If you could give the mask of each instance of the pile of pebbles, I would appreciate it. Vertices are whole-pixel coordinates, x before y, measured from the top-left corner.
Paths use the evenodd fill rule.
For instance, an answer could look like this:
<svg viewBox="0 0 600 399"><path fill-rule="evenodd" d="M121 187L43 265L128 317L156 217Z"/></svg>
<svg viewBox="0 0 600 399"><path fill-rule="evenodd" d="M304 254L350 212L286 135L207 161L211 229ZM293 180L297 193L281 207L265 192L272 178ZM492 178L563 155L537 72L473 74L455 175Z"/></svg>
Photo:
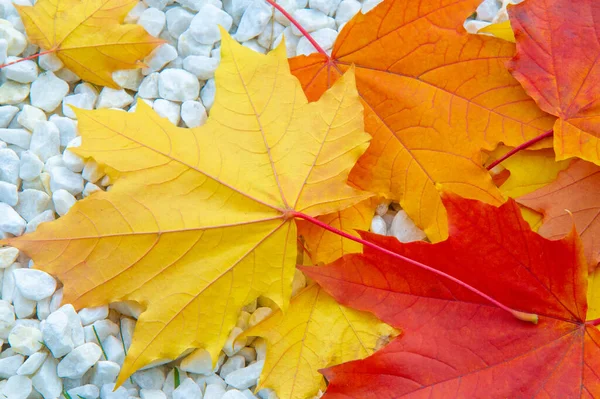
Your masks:
<svg viewBox="0 0 600 399"><path fill-rule="evenodd" d="M0 237L18 236L36 230L38 225L66 214L76 202L96 191L109 189L112 183L97 162L81 160L68 149L81 145L77 120L69 105L85 109L111 108L132 112L140 99L179 127L196 127L205 123L215 97L214 73L219 63L219 24L223 26L243 45L263 54L279 44L285 35L288 56L314 53L315 49L285 17L262 0L145 0L139 2L127 16L126 23L136 23L167 41L144 60L147 69L114 72L113 78L123 89L102 88L82 81L51 54L5 67L0 72ZM275 393L266 389L253 393L265 360L266 342L258 337L243 344L233 342L241 332L261 321L273 311L268 304L257 300L242 311L214 369L205 350L193 351L174 361L136 372L123 386L113 392L115 381L131 342L133 331L141 309L134 303L119 303L76 311L71 304L62 304L62 289L59 282L44 272L32 269L32 261L14 248L0 248L0 397L11 399L96 399L276 399ZM341 28L358 12L366 13L382 0L280 0L280 4L298 20L326 51L330 51ZM31 0L0 0L0 64L12 62L38 52L39 48L28 42L23 25L14 5L32 5ZM404 242L426 237L396 204L382 203L372 221L372 231L397 237ZM505 17L506 4L517 0L485 0L465 26L471 32ZM298 271L294 283L295 293L307 282Z"/></svg>

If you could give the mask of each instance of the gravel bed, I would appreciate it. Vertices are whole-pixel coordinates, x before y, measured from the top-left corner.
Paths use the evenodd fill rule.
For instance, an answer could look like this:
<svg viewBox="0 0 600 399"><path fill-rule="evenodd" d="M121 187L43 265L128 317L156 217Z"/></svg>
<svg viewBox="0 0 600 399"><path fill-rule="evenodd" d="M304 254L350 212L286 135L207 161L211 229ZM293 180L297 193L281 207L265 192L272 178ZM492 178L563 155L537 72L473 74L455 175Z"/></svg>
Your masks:
<svg viewBox="0 0 600 399"><path fill-rule="evenodd" d="M113 77L123 90L97 87L82 81L51 54L3 68L0 74L0 237L18 236L35 230L39 224L64 215L76 202L96 191L110 189L111 182L97 163L81 159L68 150L81 144L74 114L67 105L88 109L111 108L132 112L140 99L151 105L156 112L182 128L201 126L207 119L215 94L214 73L219 63L219 23L245 46L263 54L277 45L285 34L288 56L313 53L315 49L285 17L261 0L143 0L129 14L125 22L140 24L150 33L168 41L145 59L148 69L116 72ZM250 304L242 311L214 370L205 350L193 351L174 361L136 372L123 386L113 392L114 384L130 344L140 307L134 303L119 303L76 311L71 304L61 304L62 290L60 283L44 272L32 269L32 261L13 248L0 248L0 397L12 399L62 398L109 399L253 399L276 399L275 393L265 389L255 395L253 391L265 360L266 344L263 339L248 340L245 346L232 344L238 334L267 317L272 310L260 301ZM281 0L280 4L306 28L326 51L330 51L341 28L358 12L367 13L381 0ZM13 5L32 5L30 0L0 0L0 65L36 53L39 49L27 42L23 25ZM370 228L377 233L395 236L403 242L426 237L396 204L383 203L377 209ZM517 0L485 0L464 26L472 34L483 26L506 19L506 5ZM303 276L297 272L294 288L299 289L306 285ZM174 388L176 372L181 383Z"/></svg>

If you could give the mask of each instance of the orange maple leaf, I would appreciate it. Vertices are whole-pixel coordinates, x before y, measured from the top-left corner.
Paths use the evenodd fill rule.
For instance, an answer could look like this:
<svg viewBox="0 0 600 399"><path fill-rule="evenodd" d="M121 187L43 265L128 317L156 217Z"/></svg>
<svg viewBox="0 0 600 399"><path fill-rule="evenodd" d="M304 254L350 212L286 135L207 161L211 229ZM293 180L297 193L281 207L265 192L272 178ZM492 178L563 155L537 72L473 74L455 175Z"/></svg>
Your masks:
<svg viewBox="0 0 600 399"><path fill-rule="evenodd" d="M499 204L501 199L488 174L481 166L480 148L492 149L500 142L514 146L551 128L554 118L541 111L503 65L514 55L515 45L495 38L467 34L462 27L465 18L473 12L480 0L409 1L405 0L387 0L366 15L358 14L346 24L336 41L331 57L324 53L292 58L290 62L293 73L300 79L309 98L315 100L352 65L356 66L357 86L365 107L365 128L374 138L369 149L351 173L350 181L359 187L399 201L410 216L433 242L447 237L446 213L441 203L437 185L466 197Z"/></svg>

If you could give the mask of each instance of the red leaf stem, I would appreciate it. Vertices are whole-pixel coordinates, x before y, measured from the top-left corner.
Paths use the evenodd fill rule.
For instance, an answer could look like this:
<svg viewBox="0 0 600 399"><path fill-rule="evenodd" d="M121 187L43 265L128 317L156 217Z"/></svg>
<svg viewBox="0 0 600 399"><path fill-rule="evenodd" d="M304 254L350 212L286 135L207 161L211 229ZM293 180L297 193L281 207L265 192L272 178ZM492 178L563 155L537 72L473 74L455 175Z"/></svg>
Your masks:
<svg viewBox="0 0 600 399"><path fill-rule="evenodd" d="M458 279L450 275L426 265L422 263L391 251L361 238L356 237L344 232L303 213L295 211L291 213L293 217L303 219L340 236L349 239L365 246L402 261L406 262L423 269L431 272L448 279L478 295L500 308L510 313L515 317L521 320L537 324L538 319L537 315L514 310L508 307L482 292Z"/></svg>
<svg viewBox="0 0 600 399"><path fill-rule="evenodd" d="M516 147L501 157L490 164L486 169L490 170L502 162L518 152L525 149L542 140L553 135L553 130L550 130Z"/></svg>
<svg viewBox="0 0 600 399"><path fill-rule="evenodd" d="M276 0L265 0L285 16L302 34L314 46L317 51L325 56L330 60L331 60L330 56L326 52L316 41L305 28L301 27L303 26L281 6L274 1Z"/></svg>
<svg viewBox="0 0 600 399"><path fill-rule="evenodd" d="M39 57L43 55L52 53L56 52L57 48L53 48L53 49L48 50L30 55L30 56L22 58L12 62L0 65L0 69L12 65L28 60L31 60Z"/></svg>

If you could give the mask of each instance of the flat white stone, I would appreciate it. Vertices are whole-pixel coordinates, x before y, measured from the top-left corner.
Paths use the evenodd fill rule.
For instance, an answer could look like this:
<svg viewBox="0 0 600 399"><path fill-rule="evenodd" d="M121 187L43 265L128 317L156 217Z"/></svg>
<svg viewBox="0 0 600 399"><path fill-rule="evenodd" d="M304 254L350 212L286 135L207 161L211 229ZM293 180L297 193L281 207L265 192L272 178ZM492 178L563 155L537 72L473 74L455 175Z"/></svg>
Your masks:
<svg viewBox="0 0 600 399"><path fill-rule="evenodd" d="M17 116L17 120L18 124L32 132L39 122L46 121L46 114L40 109L31 105L25 104L20 112Z"/></svg>
<svg viewBox="0 0 600 399"><path fill-rule="evenodd" d="M48 120L53 123L58 127L60 136L60 143L61 147L66 147L77 135L78 137L77 123L68 117L63 117L56 115L52 115Z"/></svg>
<svg viewBox="0 0 600 399"><path fill-rule="evenodd" d="M404 243L409 242L422 240L426 238L425 234L422 230L417 227L404 210L400 210L395 216L390 227L389 231L389 235L396 237L399 241Z"/></svg>
<svg viewBox="0 0 600 399"><path fill-rule="evenodd" d="M50 173L50 187L53 192L58 190L63 189L67 191L73 195L76 195L82 192L84 183L81 175L73 172L67 168L63 166L52 168L49 173Z"/></svg>
<svg viewBox="0 0 600 399"><path fill-rule="evenodd" d="M249 319L249 327L252 327L256 325L266 318L272 313L272 309L268 307L258 307L255 312L253 312Z"/></svg>
<svg viewBox="0 0 600 399"><path fill-rule="evenodd" d="M0 181L0 201L12 206L16 205L18 201L18 195L17 186L8 182Z"/></svg>
<svg viewBox="0 0 600 399"><path fill-rule="evenodd" d="M289 26L284 29L284 30L275 40L272 47L277 47L285 37L285 42L287 54L288 58L296 56L296 51L298 42L300 38L292 33L292 28Z"/></svg>
<svg viewBox="0 0 600 399"><path fill-rule="evenodd" d="M117 336L119 333L119 326L110 320L106 319L97 321L90 325L84 327L84 332L85 342L92 342L98 344L106 339L110 335ZM98 335L99 341L96 337L96 333ZM94 326L96 331L94 333Z"/></svg>
<svg viewBox="0 0 600 399"><path fill-rule="evenodd" d="M24 180L32 180L38 178L43 169L44 164L39 158L36 154L30 151L25 151L21 154L19 174L19 177Z"/></svg>
<svg viewBox="0 0 600 399"><path fill-rule="evenodd" d="M90 95L83 93L65 96L62 102L62 111L64 115L72 119L76 119L76 115L71 107L79 108L89 110L93 109L95 104L95 98Z"/></svg>
<svg viewBox="0 0 600 399"><path fill-rule="evenodd" d="M115 385L114 383L109 383L111 384L106 384L101 387L100 392L100 399L128 399L129 395L127 389L122 386L115 390L114 391Z"/></svg>
<svg viewBox="0 0 600 399"><path fill-rule="evenodd" d="M300 9L293 12L292 16L298 21L303 28L309 32L313 32L325 28L335 29L336 27L335 20L322 12L316 10L310 9ZM294 34L300 36L301 32L294 26L292 26L292 30Z"/></svg>
<svg viewBox="0 0 600 399"><path fill-rule="evenodd" d="M82 193L83 198L87 197L93 193L98 191L102 191L100 187L95 184L88 182L87 182L84 187L84 189Z"/></svg>
<svg viewBox="0 0 600 399"><path fill-rule="evenodd" d="M24 129L4 128L0 128L0 140L1 140L9 144L13 144L18 146L22 148L29 148L31 137L31 133Z"/></svg>
<svg viewBox="0 0 600 399"><path fill-rule="evenodd" d="M13 328L15 324L15 320L14 307L8 301L4 300L0 300L0 339L5 340L8 338L10 332Z"/></svg>
<svg viewBox="0 0 600 399"><path fill-rule="evenodd" d="M63 386L61 379L57 375L57 361L52 356L48 356L40 368L32 378L33 386L45 399L53 398L57 398L61 395Z"/></svg>
<svg viewBox="0 0 600 399"><path fill-rule="evenodd" d="M246 389L256 384L256 382L264 366L264 360L261 360L246 367L232 372L225 378L225 382L229 385L234 387L238 389Z"/></svg>
<svg viewBox="0 0 600 399"><path fill-rule="evenodd" d="M207 114L206 110L204 106L201 102L195 101L185 101L181 107L181 118L184 122L188 128L192 128L197 127L202 125L206 122L207 118Z"/></svg>
<svg viewBox="0 0 600 399"><path fill-rule="evenodd" d="M19 268L23 268L21 264L16 262L9 266L8 268L4 269L2 283L2 300L12 303L13 301L14 294L16 290L16 285L14 279L13 271ZM10 329L5 333L7 334L2 334L1 338L5 340L8 336ZM14 312L14 309L11 305L11 312ZM0 333L4 333L1 328Z"/></svg>
<svg viewBox="0 0 600 399"><path fill-rule="evenodd" d="M225 393L225 388L222 386L218 384L210 384L206 386L203 399L221 399Z"/></svg>
<svg viewBox="0 0 600 399"><path fill-rule="evenodd" d="M500 1L496 0L485 0L476 8L477 19L485 21L492 22L500 10L502 5Z"/></svg>
<svg viewBox="0 0 600 399"><path fill-rule="evenodd" d="M222 366L219 373L222 378L225 378L232 372L245 367L245 357L238 355L234 355L236 356L229 357Z"/></svg>
<svg viewBox="0 0 600 399"><path fill-rule="evenodd" d="M24 356L18 354L16 355L8 356L4 358L0 359L0 378L5 378L5 379L9 378L14 375L16 375L17 371L24 361Z"/></svg>
<svg viewBox="0 0 600 399"><path fill-rule="evenodd" d="M364 15L373 9L383 1L384 0L364 0L364 1L361 8L361 11Z"/></svg>
<svg viewBox="0 0 600 399"><path fill-rule="evenodd" d="M120 367L117 363L110 361L99 361L93 368L91 374L90 382L96 386L100 386L111 383L114 383L120 371Z"/></svg>
<svg viewBox="0 0 600 399"><path fill-rule="evenodd" d="M148 6L149 7L154 8L159 10L163 10L167 5L168 4L174 2L171 0L145 0L145 1Z"/></svg>
<svg viewBox="0 0 600 399"><path fill-rule="evenodd" d="M52 72L48 71L39 75L37 79L31 84L30 94L31 104L47 112L52 112L60 105L63 99L69 93L69 87L68 83L60 79Z"/></svg>
<svg viewBox="0 0 600 399"><path fill-rule="evenodd" d="M41 223L48 222L54 220L55 220L54 212L51 210L46 210L35 217L30 221L27 224L25 232L28 233L34 232ZM38 306L38 312L39 310L39 304Z"/></svg>
<svg viewBox="0 0 600 399"><path fill-rule="evenodd" d="M274 21L270 21L262 32L258 35L257 40L258 44L265 48L270 49L273 47L273 43L276 38L285 30L285 26L279 23Z"/></svg>
<svg viewBox="0 0 600 399"><path fill-rule="evenodd" d="M214 77L215 72L219 64L219 59L209 57L205 56L198 56L193 55L186 57L183 61L183 68L201 80L207 80Z"/></svg>
<svg viewBox="0 0 600 399"><path fill-rule="evenodd" d="M213 370L211 357L208 351L204 349L200 348L195 350L181 361L180 368L184 371L197 374L209 375L213 373Z"/></svg>
<svg viewBox="0 0 600 399"><path fill-rule="evenodd" d="M212 106L214 102L216 91L216 87L214 78L212 78L208 80L207 79L206 83L202 89L200 95L203 105L208 112Z"/></svg>
<svg viewBox="0 0 600 399"><path fill-rule="evenodd" d="M485 21L472 20L468 20L464 22L464 27L467 32L471 34L476 34L481 29L485 27L490 25L490 23Z"/></svg>
<svg viewBox="0 0 600 399"><path fill-rule="evenodd" d="M2 69L3 73L6 78L16 82L23 83L31 83L37 78L38 74L38 69L37 64L33 61L29 60L25 60L14 64L6 66ZM19 57L10 56L6 58L6 63L11 63L22 59Z"/></svg>
<svg viewBox="0 0 600 399"><path fill-rule="evenodd" d="M226 342L223 347L223 352L228 356L232 356L240 350L246 345L246 339L238 340L237 337L244 331L238 327L234 327L231 331Z"/></svg>
<svg viewBox="0 0 600 399"><path fill-rule="evenodd" d="M3 39L0 39L0 63L3 64L5 63L8 56L7 51L8 53L8 44L7 40Z"/></svg>
<svg viewBox="0 0 600 399"><path fill-rule="evenodd" d="M19 181L19 175L20 161L18 156L12 149L6 148L2 148L0 151L0 180L17 185L18 185Z"/></svg>
<svg viewBox="0 0 600 399"><path fill-rule="evenodd" d="M174 399L202 399L202 393L200 387L195 383L193 379L189 378L185 378L187 379L182 380L180 386L173 390L172 397Z"/></svg>
<svg viewBox="0 0 600 399"><path fill-rule="evenodd" d="M130 69L126 70L121 70L113 72L112 77L115 82L122 88L137 91L143 78L143 76L140 69Z"/></svg>
<svg viewBox="0 0 600 399"><path fill-rule="evenodd" d="M0 218L0 233L8 233L17 236L21 235L25 229L26 225L25 221L12 207L7 204L0 202L0 215L2 215L2 218Z"/></svg>
<svg viewBox="0 0 600 399"><path fill-rule="evenodd" d="M26 356L30 356L39 351L42 347L41 340L42 342L42 332L37 328L29 327L18 325L9 333L8 341L12 348L15 352Z"/></svg>
<svg viewBox="0 0 600 399"><path fill-rule="evenodd" d="M42 270L22 268L14 271L13 273L17 287L24 297L31 300L38 301L51 296L55 292L57 283L55 279L50 275Z"/></svg>
<svg viewBox="0 0 600 399"><path fill-rule="evenodd" d="M27 358L27 360L18 368L17 373L19 375L31 375L35 373L40 367L43 363L48 355L48 353L44 351L38 351Z"/></svg>
<svg viewBox="0 0 600 399"><path fill-rule="evenodd" d="M243 42L256 37L266 28L273 15L273 11L272 7L262 0L254 0L244 12L234 37L238 41Z"/></svg>
<svg viewBox="0 0 600 399"><path fill-rule="evenodd" d="M371 222L371 226L370 228L371 232L376 233L374 234L386 235L387 230L387 226L384 220L381 216L377 215L375 216L374 216Z"/></svg>
<svg viewBox="0 0 600 399"><path fill-rule="evenodd" d="M167 399L167 397L164 392L160 391L162 390L157 390L141 389L140 392L140 398L143 399Z"/></svg>
<svg viewBox="0 0 600 399"><path fill-rule="evenodd" d="M5 106L0 106L0 128L6 128L10 123L19 110L19 108L11 105L3 105ZM0 139L5 140L1 138L1 136L0 135Z"/></svg>
<svg viewBox="0 0 600 399"><path fill-rule="evenodd" d="M60 135L58 129L54 123L45 121L41 121L36 124L31 137L30 150L39 157L41 161L46 161L51 157L60 154Z"/></svg>
<svg viewBox="0 0 600 399"><path fill-rule="evenodd" d="M336 30L329 28L324 28L312 32L311 35L316 42L326 51L330 50L332 49L338 34ZM317 51L314 46L310 43L306 37L302 37L299 41L296 49L297 55L309 55Z"/></svg>
<svg viewBox="0 0 600 399"><path fill-rule="evenodd" d="M6 40L7 44L7 54L13 56L21 54L25 49L27 45L27 40L25 36L20 32L12 27L11 24L0 24L0 39Z"/></svg>
<svg viewBox="0 0 600 399"><path fill-rule="evenodd" d="M298 8L305 8L303 7L298 7L296 0L281 0L277 2L285 11L292 15ZM285 26L291 26L291 23L288 18L283 15L282 13L275 9L274 15L274 19L279 23Z"/></svg>
<svg viewBox="0 0 600 399"><path fill-rule="evenodd" d="M154 72L144 78L141 83L139 87L138 96L142 98L149 99L154 99L159 96L158 89L158 82L159 74L158 72Z"/></svg>
<svg viewBox="0 0 600 399"><path fill-rule="evenodd" d="M195 40L203 44L213 44L219 40L220 40L220 35L219 26L223 27L226 31L230 31L233 21L232 17L224 11L211 4L205 4L191 21L190 30Z"/></svg>
<svg viewBox="0 0 600 399"><path fill-rule="evenodd" d="M166 20L165 13L155 8L148 8L142 12L137 22L137 24L142 26L149 34L156 37L160 35L165 25Z"/></svg>
<svg viewBox="0 0 600 399"><path fill-rule="evenodd" d="M86 343L74 349L63 358L58 365L57 370L58 376L64 378L80 378L99 360L102 354L101 348L97 345L93 343Z"/></svg>
<svg viewBox="0 0 600 399"><path fill-rule="evenodd" d="M354 17L354 15L360 11L362 6L360 2L356 0L342 0L339 5L335 14L335 20L338 26L338 27L344 24Z"/></svg>
<svg viewBox="0 0 600 399"><path fill-rule="evenodd" d="M174 102L162 99L157 99L153 104L153 108L159 116L167 118L173 125L177 126L180 120L180 105Z"/></svg>
<svg viewBox="0 0 600 399"><path fill-rule="evenodd" d="M112 335L110 335L103 341L102 345L105 351L108 360L121 365L123 364L125 357L124 348L123 350L123 345L120 339Z"/></svg>
<svg viewBox="0 0 600 399"><path fill-rule="evenodd" d="M104 87L99 95L98 100L96 106L97 109L108 108L123 108L133 102L133 97L124 90L123 89L119 90Z"/></svg>
<svg viewBox="0 0 600 399"><path fill-rule="evenodd" d="M64 65L62 61L53 53L47 53L49 54L44 54L38 57L38 63L41 68L47 71L55 72L61 69Z"/></svg>
<svg viewBox="0 0 600 399"><path fill-rule="evenodd" d="M32 390L32 381L28 377L20 375L16 375L9 378L7 382L2 389L2 393L6 398L13 399L27 399L30 394Z"/></svg>
<svg viewBox="0 0 600 399"><path fill-rule="evenodd" d="M0 249L0 269L3 269L8 267L13 264L16 260L19 254L19 250L17 248L11 247L3 247L1 248Z"/></svg>
<svg viewBox="0 0 600 399"><path fill-rule="evenodd" d="M86 162L82 171L82 177L86 180L94 183L101 179L104 174L104 168L92 159L86 160Z"/></svg>
<svg viewBox="0 0 600 399"><path fill-rule="evenodd" d="M85 326L89 325L99 320L107 319L109 312L109 308L107 304L102 306L81 309L78 313L81 320L82 325Z"/></svg>
<svg viewBox="0 0 600 399"><path fill-rule="evenodd" d="M148 74L161 70L166 64L172 61L177 58L178 54L176 49L172 45L168 44L164 44L154 49L144 60L144 64L148 65L148 68L144 68L143 73L147 75Z"/></svg>
<svg viewBox="0 0 600 399"><path fill-rule="evenodd" d="M90 384L85 385L81 386L70 389L66 392L71 396L72 399L79 398L80 396L86 399L99 398L99 389L97 386Z"/></svg>
<svg viewBox="0 0 600 399"><path fill-rule="evenodd" d="M341 0L309 0L309 8L317 10L329 16L333 16L335 14L339 4Z"/></svg>
<svg viewBox="0 0 600 399"><path fill-rule="evenodd" d="M14 208L24 220L30 221L44 211L45 211L50 203L50 197L43 191L31 189L26 189L18 194L19 198L17 204Z"/></svg>
<svg viewBox="0 0 600 399"><path fill-rule="evenodd" d="M13 297L13 303L15 311L15 314L18 319L23 319L27 318L31 316L35 313L36 302L23 297L19 290L15 290Z"/></svg>
<svg viewBox="0 0 600 399"><path fill-rule="evenodd" d="M75 83L81 80L81 78L73 72L70 70L66 68L59 69L61 70L56 71L55 75L59 78L67 82L68 83Z"/></svg>
<svg viewBox="0 0 600 399"><path fill-rule="evenodd" d="M197 41L193 36L189 28L179 36L177 44L177 51L179 56L184 58L191 55L197 55L210 56L211 51L213 47L213 44L203 44Z"/></svg>
<svg viewBox="0 0 600 399"><path fill-rule="evenodd" d="M159 74L158 85L159 95L163 98L168 100L182 102L188 100L194 100L198 98L200 87L198 80L193 74L181 69L166 69Z"/></svg>
<svg viewBox="0 0 600 399"><path fill-rule="evenodd" d="M9 104L19 104L23 102L29 95L30 91L30 84L23 84L9 80L8 80L0 86L0 104L6 105Z"/></svg>
<svg viewBox="0 0 600 399"><path fill-rule="evenodd" d="M133 381L142 389L160 390L162 387L166 379L164 369L163 367L156 367L148 369L136 371L132 376Z"/></svg>
<svg viewBox="0 0 600 399"><path fill-rule="evenodd" d="M222 396L222 398L220 399L248 399L246 395L245 395L241 392L235 389L233 389L228 391Z"/></svg>
<svg viewBox="0 0 600 399"><path fill-rule="evenodd" d="M44 342L55 358L59 358L70 352L74 347L73 341L71 337L71 329L69 323L68 316L62 312L57 311L51 313L46 319L44 324L42 327L42 334Z"/></svg>
<svg viewBox="0 0 600 399"><path fill-rule="evenodd" d="M194 14L180 7L175 7L166 11L166 20L167 28L172 37L179 37L182 33L188 29Z"/></svg>

